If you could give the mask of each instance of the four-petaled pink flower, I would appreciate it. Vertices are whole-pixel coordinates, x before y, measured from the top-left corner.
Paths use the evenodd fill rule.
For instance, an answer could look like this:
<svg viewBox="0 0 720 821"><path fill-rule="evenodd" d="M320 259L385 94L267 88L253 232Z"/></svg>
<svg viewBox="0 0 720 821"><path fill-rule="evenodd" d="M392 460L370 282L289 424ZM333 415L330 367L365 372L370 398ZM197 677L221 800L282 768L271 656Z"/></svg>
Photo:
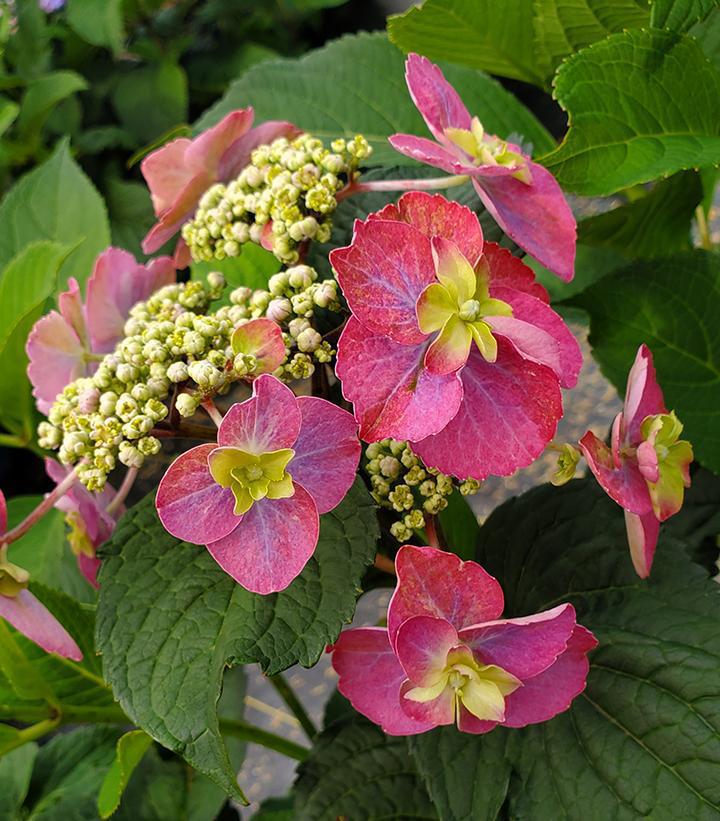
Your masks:
<svg viewBox="0 0 720 821"><path fill-rule="evenodd" d="M91 276L88 281L86 302L82 303L79 285L73 277L69 281L69 290L58 296L59 312L53 310L36 322L28 338L26 349L29 360L28 373L38 408L42 413L47 413L58 395L71 382L80 377L90 375L97 369L97 361L102 355L113 351L117 343L123 336L123 329L130 309L138 302L145 300L156 290L175 281L176 273L175 267L170 257L160 257L145 265L139 264L128 251L111 247L98 256Z"/></svg>
<svg viewBox="0 0 720 821"><path fill-rule="evenodd" d="M261 144L268 144L281 137L293 138L301 132L295 125L284 121L269 121L251 129L254 113L251 106L230 113L217 124L193 139L183 138L176 139L148 155L141 164L141 170L150 189L154 209L158 220L143 240L144 253L154 253L178 232L184 223L191 219L203 194L215 183L226 183L235 178L250 161L251 152ZM175 261L179 269L191 263L189 251L183 239L179 239L175 251Z"/></svg>
<svg viewBox="0 0 720 821"><path fill-rule="evenodd" d="M10 562L7 557L7 546L3 544L3 537L7 530L7 507L4 495L0 490L0 617L6 620L18 631L49 653L53 653L75 661L81 661L83 657L82 652L74 640L61 624L27 588L29 575L26 571Z"/></svg>
<svg viewBox="0 0 720 821"><path fill-rule="evenodd" d="M96 556L96 549L111 537L116 525L116 518L106 511L115 496L115 491L108 482L100 492L90 492L81 483L77 482L54 504L56 508L64 512L69 531L68 538L71 548L77 558L78 566L82 574L93 587L98 588L97 577L100 561ZM67 478L70 471L54 459L46 458L45 467L48 475L57 485ZM115 512L116 516L122 515L125 506L120 506Z"/></svg>
<svg viewBox="0 0 720 821"><path fill-rule="evenodd" d="M685 488L690 486L689 466L693 459L691 443L679 439L683 427L673 412L668 414L661 389L657 383L652 354L644 343L638 351L628 379L623 410L614 420L610 448L589 430L578 443L591 469L605 492L624 509L626 526L633 564L638 575L642 578L649 576L659 534L659 523L678 512L682 506Z"/></svg>
<svg viewBox="0 0 720 821"><path fill-rule="evenodd" d="M217 444L204 444L191 449L178 457L161 480L156 499L159 517L167 530L179 539L206 546L220 566L244 588L264 595L284 589L301 571L315 550L319 534L319 515L336 508L352 485L361 452L353 416L330 402L314 397L296 397L290 389L272 375L262 375L253 382L253 397L230 408L219 427Z"/></svg>
<svg viewBox="0 0 720 821"><path fill-rule="evenodd" d="M533 272L509 252L492 243L484 243L479 221L473 211L436 195L411 191L364 222L356 222L351 246L332 251L330 258L352 315L339 341L336 371L346 398L353 403L362 439L370 442L390 438L409 441L425 463L457 477L482 480L491 474L505 476L531 463L551 440L562 412L561 387L574 387L583 362L579 346L564 322L549 306L547 291L534 280Z"/></svg>
<svg viewBox="0 0 720 821"><path fill-rule="evenodd" d="M483 204L506 234L541 263L567 282L573 278L576 240L576 221L559 185L551 173L524 154L520 147L485 133L478 119L470 114L454 88L447 82L440 69L425 58L411 53L406 61L406 80L412 99L437 142L429 139L405 134L396 134L388 139L394 148L404 155L453 174L469 175Z"/></svg>
<svg viewBox="0 0 720 821"><path fill-rule="evenodd" d="M584 690L588 671L587 653L598 644L591 632L576 623L574 608L568 603L529 617L499 620L505 602L499 583L478 564L430 547L403 546L396 557L397 585L388 609L387 628L370 627L346 629L331 648L333 666L339 676L338 688L358 711L380 726L389 735L410 735L424 732L440 725L456 724L460 731L484 734L499 724L515 728L545 721L568 709L573 699Z"/></svg>

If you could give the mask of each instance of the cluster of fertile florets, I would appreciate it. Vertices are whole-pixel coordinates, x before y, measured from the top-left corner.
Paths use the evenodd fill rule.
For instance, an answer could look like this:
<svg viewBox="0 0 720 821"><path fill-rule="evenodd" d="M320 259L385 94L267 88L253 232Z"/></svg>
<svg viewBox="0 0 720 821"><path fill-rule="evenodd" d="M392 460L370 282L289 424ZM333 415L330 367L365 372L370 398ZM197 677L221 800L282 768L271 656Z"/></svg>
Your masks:
<svg viewBox="0 0 720 821"><path fill-rule="evenodd" d="M425 515L438 515L448 504L447 497L451 495L456 485L452 478L434 468L425 466L406 442L386 439L369 445L365 451L366 461L365 468L370 477L373 498L382 506L403 516L391 525L390 532L400 542L408 541L416 531L423 528ZM456 484L463 496L477 493L481 484L472 478Z"/></svg>
<svg viewBox="0 0 720 821"><path fill-rule="evenodd" d="M354 176L360 163L369 156L372 150L363 136L357 136L348 141L339 139L332 142L330 150L318 139L306 133L294 139L280 138L268 145L261 145L252 152L250 165L246 166L236 179L227 184L216 183L204 194L192 220L183 227L182 235L196 261L220 260L238 256L242 245L250 241L270 247L277 258L288 265L299 260L298 246L306 240L329 241L332 215L337 206L336 195Z"/></svg>
<svg viewBox="0 0 720 821"><path fill-rule="evenodd" d="M324 341L318 328L318 312L324 310L337 313L342 310L337 283L334 279L317 281L318 274L311 266L297 265L279 272L270 278L267 290L252 290L246 287L235 289L230 296L231 306L226 314L235 325L243 320L267 317L281 326L288 354L286 360L273 374L286 381L307 378L313 374L316 364L329 363L335 352L328 342Z"/></svg>
<svg viewBox="0 0 720 821"><path fill-rule="evenodd" d="M100 490L118 461L129 467L141 467L145 457L159 452L160 442L150 431L169 414L165 402L173 384L191 378L204 387L214 381L210 369L219 374L227 359L232 325L205 313L211 301L219 297L224 287L224 279L219 274L210 274L207 284L197 281L166 286L132 308L125 326L125 335L112 353L105 356L92 376L78 379L66 386L49 411L48 421L38 425L39 445L49 449L58 449L60 461L65 465L78 464L79 479L91 490Z"/></svg>

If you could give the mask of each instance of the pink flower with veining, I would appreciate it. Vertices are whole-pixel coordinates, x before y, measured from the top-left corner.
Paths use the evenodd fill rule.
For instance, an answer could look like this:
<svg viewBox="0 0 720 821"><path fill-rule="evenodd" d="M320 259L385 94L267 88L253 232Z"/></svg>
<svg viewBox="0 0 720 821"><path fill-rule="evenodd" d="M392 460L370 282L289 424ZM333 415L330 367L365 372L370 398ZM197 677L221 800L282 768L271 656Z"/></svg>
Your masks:
<svg viewBox="0 0 720 821"><path fill-rule="evenodd" d="M472 211L441 196L412 191L363 222L356 222L351 246L334 250L329 256L352 314L338 344L337 371L345 398L353 403L362 439L371 442L389 438L412 441L414 450L425 463L462 479L511 474L535 460L553 436L562 411L561 387L574 387L583 362L578 344L561 318L550 307L546 290L535 281L533 272L516 257L493 243L485 243L478 219Z"/></svg>
<svg viewBox="0 0 720 821"><path fill-rule="evenodd" d="M250 161L251 152L260 145L268 144L281 137L293 138L301 132L295 125L284 121L269 121L252 128L254 113L251 106L230 113L214 126L193 139L181 138L173 140L147 156L141 164L141 170L150 190L157 221L143 240L143 251L153 253L179 232L183 224L191 219L203 194L215 183L226 183L235 178ZM180 237L175 250L175 261L179 269L190 264L190 253L185 243Z"/></svg>
<svg viewBox="0 0 720 821"><path fill-rule="evenodd" d="M58 395L71 382L78 378L94 374L101 355L112 352L124 333L123 329L130 310L135 304L146 299L156 290L175 281L176 275L175 267L170 257L160 257L145 265L139 264L129 252L111 246L98 256L91 276L87 284L86 300L83 304L78 283L73 277L69 281L69 289L58 296L58 311L53 310L36 322L28 338L26 349L29 358L28 373L38 408L42 413L47 413Z"/></svg>
<svg viewBox="0 0 720 821"><path fill-rule="evenodd" d="M3 537L7 530L7 507L4 495L0 490L0 617L10 623L13 627L48 653L53 653L75 661L81 661L83 657L82 652L72 637L52 614L26 587L29 577L26 571L7 560L7 546L3 544Z"/></svg>
<svg viewBox="0 0 720 821"><path fill-rule="evenodd" d="M388 609L387 627L352 628L343 632L331 648L332 664L339 676L338 689L360 713L381 726L388 735L410 735L425 732L437 726L455 724L460 731L477 734L490 731L499 725L516 728L549 720L569 708L573 700L584 690L589 666L586 654L598 644L590 631L577 624L573 605L563 604L535 615L499 620L505 602L499 583L476 563L430 547L403 546L396 557L397 585Z"/></svg>
<svg viewBox="0 0 720 821"><path fill-rule="evenodd" d="M274 376L262 375L253 382L253 397L230 408L219 426L217 443L198 445L178 457L161 480L156 499L159 518L173 536L195 544L205 544L217 563L244 588L264 595L286 588L301 571L316 549L319 533L319 516L340 504L354 480L360 454L357 427L352 415L331 403L317 397L298 397Z"/></svg>
<svg viewBox="0 0 720 821"><path fill-rule="evenodd" d="M683 504L685 488L690 486L689 467L694 458L691 444L679 438L684 428L672 411L668 414L661 389L657 382L652 354L644 343L639 348L628 379L623 410L614 420L610 448L589 430L578 443L591 469L605 492L624 509L629 544L634 567L640 577L646 578L650 573L659 534L659 524L679 511Z"/></svg>
<svg viewBox="0 0 720 821"><path fill-rule="evenodd" d="M485 133L477 117L472 117L455 90L447 81L439 68L428 60L416 54L410 54L406 62L406 80L412 99L436 140L399 133L388 139L394 148L404 155L456 175L468 175L484 205L502 229L510 238L563 280L569 281L573 278L576 240L576 222L559 185L551 173L524 154L520 147Z"/></svg>
<svg viewBox="0 0 720 821"><path fill-rule="evenodd" d="M115 491L108 482L100 492L89 492L81 483L77 482L55 503L55 507L65 513L65 518L69 528L68 540L73 552L77 558L78 566L82 574L93 587L98 588L97 575L101 562L96 555L97 548L111 537L116 525L116 518L106 511L115 496ZM45 458L45 468L48 476L59 485L71 472L54 459ZM114 512L118 516L123 514L125 508L121 506Z"/></svg>

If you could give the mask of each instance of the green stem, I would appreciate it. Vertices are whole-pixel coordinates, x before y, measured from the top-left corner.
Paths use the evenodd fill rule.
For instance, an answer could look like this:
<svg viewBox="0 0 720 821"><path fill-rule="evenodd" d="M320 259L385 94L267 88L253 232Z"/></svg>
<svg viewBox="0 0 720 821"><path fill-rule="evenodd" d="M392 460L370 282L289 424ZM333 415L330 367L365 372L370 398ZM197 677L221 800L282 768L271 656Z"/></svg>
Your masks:
<svg viewBox="0 0 720 821"><path fill-rule="evenodd" d="M17 435L0 433L0 446L20 448L24 448L29 443Z"/></svg>
<svg viewBox="0 0 720 821"><path fill-rule="evenodd" d="M695 216L702 247L707 250L712 251L714 246L712 240L703 205L698 205L695 211Z"/></svg>
<svg viewBox="0 0 720 821"><path fill-rule="evenodd" d="M296 760L301 761L305 760L309 752L307 748L297 744L285 738L240 720L220 719L220 731L227 735L263 746Z"/></svg>
<svg viewBox="0 0 720 821"><path fill-rule="evenodd" d="M2 748L2 755L22 746L27 743L38 739L57 728L60 720L56 717L42 720L37 723L18 731L16 736L13 739L3 743Z"/></svg>
<svg viewBox="0 0 720 821"><path fill-rule="evenodd" d="M318 732L316 727L292 688L286 680L281 674L266 677L283 701L297 719L307 736L312 741Z"/></svg>

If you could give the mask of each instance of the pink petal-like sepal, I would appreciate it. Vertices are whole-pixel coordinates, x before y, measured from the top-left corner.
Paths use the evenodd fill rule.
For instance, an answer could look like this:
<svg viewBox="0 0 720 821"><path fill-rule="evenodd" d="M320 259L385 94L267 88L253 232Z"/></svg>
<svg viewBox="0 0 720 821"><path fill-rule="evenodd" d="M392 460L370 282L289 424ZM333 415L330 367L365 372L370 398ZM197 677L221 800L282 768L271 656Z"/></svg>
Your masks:
<svg viewBox="0 0 720 821"><path fill-rule="evenodd" d="M0 492L0 536L2 536L7 530L8 515L7 510L7 504L6 499L1 489Z"/></svg>
<svg viewBox="0 0 720 821"><path fill-rule="evenodd" d="M496 581L474 562L462 562L457 556L427 547L404 546L395 560L399 580L388 610L388 628L356 628L343 632L334 646L328 648L339 679L338 687L358 711L379 725L390 735L408 735L423 732L433 727L455 723L461 732L484 733L499 725L519 727L544 721L567 709L575 697L584 689L588 670L587 653L598 644L591 633L576 623L574 608L567 603L535 615L498 621L503 595Z"/></svg>
<svg viewBox="0 0 720 821"><path fill-rule="evenodd" d="M13 627L48 653L54 653L65 658L78 662L82 660L83 655L76 642L60 623L29 590L23 589L15 596L11 597L0 595L0 616L10 623Z"/></svg>
<svg viewBox="0 0 720 821"><path fill-rule="evenodd" d="M637 444L641 438L641 424L647 416L667 413L662 392L657 380L652 354L647 345L642 344L638 350L632 367L628 376L623 410L620 427L620 439L623 444Z"/></svg>
<svg viewBox="0 0 720 821"><path fill-rule="evenodd" d="M576 240L576 223L571 210L556 180L549 171L534 162L515 145L484 134L481 124L470 115L457 93L447 81L439 68L424 58L412 53L406 62L406 78L411 97L437 142L405 134L394 134L389 141L398 151L419 161L450 173L469 176L484 205L507 235L562 279L568 281L573 278Z"/></svg>
<svg viewBox="0 0 720 821"><path fill-rule="evenodd" d="M257 366L253 373L257 374L270 373L277 369L282 363L285 357L285 345L282 335L282 330L278 324L269 319L259 318L240 326L232 334L232 347L235 354L251 355L257 360Z"/></svg>
<svg viewBox="0 0 720 821"><path fill-rule="evenodd" d="M388 631L393 642L401 624L408 619L417 616L432 616L445 619L459 631L468 626L499 618L505 601L499 583L477 563L470 561L463 562L458 556L430 547L420 547L405 545L399 549L396 559L397 586L388 608Z"/></svg>
<svg viewBox="0 0 720 821"><path fill-rule="evenodd" d="M320 515L330 511L340 503L354 482L361 451L357 423L351 414L326 400L314 397L298 397L297 403L302 415L302 421L299 433L293 447L295 453L290 469L293 481L300 483L314 499Z"/></svg>

